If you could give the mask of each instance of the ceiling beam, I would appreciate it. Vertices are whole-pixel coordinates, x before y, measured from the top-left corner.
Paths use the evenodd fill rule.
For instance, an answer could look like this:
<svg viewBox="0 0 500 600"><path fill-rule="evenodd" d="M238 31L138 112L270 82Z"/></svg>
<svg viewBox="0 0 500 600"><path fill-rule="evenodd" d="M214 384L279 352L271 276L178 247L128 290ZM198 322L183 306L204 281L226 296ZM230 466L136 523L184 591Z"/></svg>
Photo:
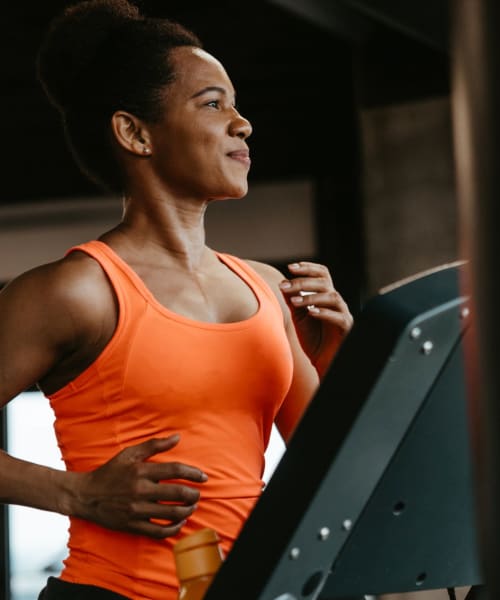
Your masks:
<svg viewBox="0 0 500 600"><path fill-rule="evenodd" d="M368 36L373 29L373 22L339 0L270 0L270 2L288 10L312 22L316 25L350 41L360 42Z"/></svg>
<svg viewBox="0 0 500 600"><path fill-rule="evenodd" d="M317 25L353 42L361 42L386 29L396 30L425 44L444 51L448 51L448 0L423 0L417 3L400 2L402 0L270 0L271 2L289 10L313 22Z"/></svg>

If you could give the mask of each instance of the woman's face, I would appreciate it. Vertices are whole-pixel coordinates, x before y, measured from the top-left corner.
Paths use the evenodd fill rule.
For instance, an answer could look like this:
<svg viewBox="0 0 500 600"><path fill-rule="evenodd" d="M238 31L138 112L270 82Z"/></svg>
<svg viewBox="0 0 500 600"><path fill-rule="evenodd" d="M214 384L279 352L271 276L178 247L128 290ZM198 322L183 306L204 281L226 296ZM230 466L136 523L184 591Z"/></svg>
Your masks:
<svg viewBox="0 0 500 600"><path fill-rule="evenodd" d="M164 114L160 121L151 125L152 141L152 160L156 171L168 188L175 194L182 197L198 197L204 199L240 198L247 193L247 176L250 165L248 147L245 140L252 132L250 123L239 114L235 107L235 92L226 71L216 59L201 49L190 47L181 47L173 50L170 59L177 77L166 89Z"/></svg>

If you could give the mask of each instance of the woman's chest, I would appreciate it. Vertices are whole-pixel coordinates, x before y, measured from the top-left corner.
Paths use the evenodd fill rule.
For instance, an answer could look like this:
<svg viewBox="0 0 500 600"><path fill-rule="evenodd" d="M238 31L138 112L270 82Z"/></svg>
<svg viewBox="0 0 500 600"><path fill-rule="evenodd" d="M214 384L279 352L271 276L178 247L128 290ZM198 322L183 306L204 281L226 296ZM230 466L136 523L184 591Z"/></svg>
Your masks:
<svg viewBox="0 0 500 600"><path fill-rule="evenodd" d="M163 273L157 270L150 272L146 270L138 274L148 290L159 305L174 313L196 321L212 323L229 323L243 321L251 317L258 311L259 301L255 292L250 286L227 267L223 267L202 273L185 273L180 271L170 270Z"/></svg>

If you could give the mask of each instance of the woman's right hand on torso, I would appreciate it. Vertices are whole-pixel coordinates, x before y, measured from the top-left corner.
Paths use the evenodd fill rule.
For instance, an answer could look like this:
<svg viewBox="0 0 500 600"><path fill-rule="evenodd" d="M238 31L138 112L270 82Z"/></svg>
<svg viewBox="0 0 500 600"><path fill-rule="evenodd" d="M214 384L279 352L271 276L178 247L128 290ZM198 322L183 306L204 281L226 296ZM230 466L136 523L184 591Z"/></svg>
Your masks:
<svg viewBox="0 0 500 600"><path fill-rule="evenodd" d="M110 528L145 535L156 538L163 538L177 534L188 517L194 512L200 494L198 490L192 487L178 483L167 483L168 479L183 480L199 483L206 482L207 476L197 468L176 462L156 463L146 461L153 455L170 450L178 443L180 436L174 435L163 439L152 439L122 451L109 461L94 471L80 474L68 512Z"/></svg>

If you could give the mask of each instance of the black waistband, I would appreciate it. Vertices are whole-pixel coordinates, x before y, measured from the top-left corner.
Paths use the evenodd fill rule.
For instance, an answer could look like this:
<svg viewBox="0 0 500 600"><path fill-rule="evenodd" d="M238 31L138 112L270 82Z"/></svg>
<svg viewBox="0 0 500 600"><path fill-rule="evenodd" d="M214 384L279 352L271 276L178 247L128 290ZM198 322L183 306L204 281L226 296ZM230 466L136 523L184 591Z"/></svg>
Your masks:
<svg viewBox="0 0 500 600"><path fill-rule="evenodd" d="M38 600L131 600L126 597L106 589L90 585L70 583L54 577L49 577L46 587L40 593Z"/></svg>

